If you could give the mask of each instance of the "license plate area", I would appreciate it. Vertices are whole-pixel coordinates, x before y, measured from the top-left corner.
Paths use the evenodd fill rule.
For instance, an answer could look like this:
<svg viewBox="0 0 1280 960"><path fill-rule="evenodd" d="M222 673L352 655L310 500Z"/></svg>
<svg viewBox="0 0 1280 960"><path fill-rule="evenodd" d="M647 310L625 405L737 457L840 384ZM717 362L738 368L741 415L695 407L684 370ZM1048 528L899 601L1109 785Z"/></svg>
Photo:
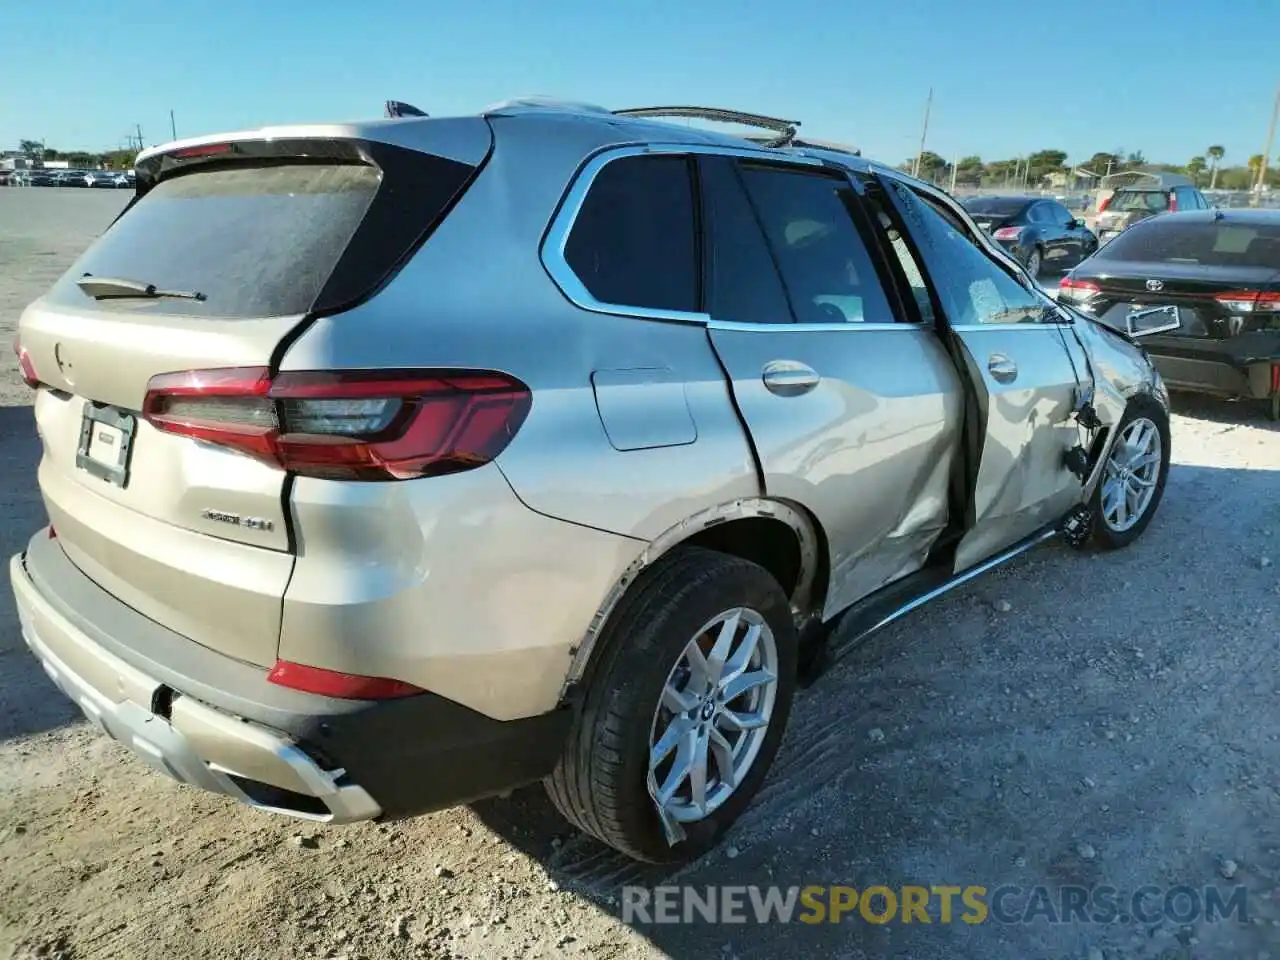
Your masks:
<svg viewBox="0 0 1280 960"><path fill-rule="evenodd" d="M110 407L89 402L84 408L76 460L77 467L104 481L121 488L127 487L129 465L136 425L136 416Z"/></svg>

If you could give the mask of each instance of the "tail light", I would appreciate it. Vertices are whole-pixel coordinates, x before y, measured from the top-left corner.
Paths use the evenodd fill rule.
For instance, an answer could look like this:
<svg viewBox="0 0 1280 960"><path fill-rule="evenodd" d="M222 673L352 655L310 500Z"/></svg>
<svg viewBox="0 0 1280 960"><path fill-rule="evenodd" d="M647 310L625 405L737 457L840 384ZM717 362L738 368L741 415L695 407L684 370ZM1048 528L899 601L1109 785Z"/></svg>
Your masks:
<svg viewBox="0 0 1280 960"><path fill-rule="evenodd" d="M1021 234L1022 228L1014 226L1010 227L1003 227L996 230L992 233L993 238L999 240L1015 240Z"/></svg>
<svg viewBox="0 0 1280 960"><path fill-rule="evenodd" d="M17 356L21 375L24 382L27 386L34 388L39 387L41 382L37 374L32 360L27 350L21 345L19 337L15 336L13 343L13 348Z"/></svg>
<svg viewBox="0 0 1280 960"><path fill-rule="evenodd" d="M1080 280L1067 276L1062 278L1059 287L1059 295L1068 299L1077 300L1087 300L1101 294L1101 288L1096 282L1088 280Z"/></svg>
<svg viewBox="0 0 1280 960"><path fill-rule="evenodd" d="M1178 208L1177 203L1177 198L1176 193L1172 192L1168 194L1168 204L1167 208L1169 212L1176 212Z"/></svg>
<svg viewBox="0 0 1280 960"><path fill-rule="evenodd" d="M159 430L227 447L304 476L348 480L399 480L463 471L488 463L502 452L521 426L531 405L531 391L518 380L499 373L471 371L328 371L286 372L272 377L265 366L190 371L158 375L150 380L143 407L144 417Z"/></svg>
<svg viewBox="0 0 1280 960"><path fill-rule="evenodd" d="M1098 212L1101 213L1106 211L1111 203L1112 197L1104 198L1099 206Z"/></svg>
<svg viewBox="0 0 1280 960"><path fill-rule="evenodd" d="M1233 313L1275 313L1280 314L1280 292L1240 291L1231 291L1215 295L1214 300Z"/></svg>
<svg viewBox="0 0 1280 960"><path fill-rule="evenodd" d="M268 674L267 680L274 684L296 690L340 699L357 700L379 700L394 699L417 695L423 692L422 688L396 679L355 675L279 660Z"/></svg>

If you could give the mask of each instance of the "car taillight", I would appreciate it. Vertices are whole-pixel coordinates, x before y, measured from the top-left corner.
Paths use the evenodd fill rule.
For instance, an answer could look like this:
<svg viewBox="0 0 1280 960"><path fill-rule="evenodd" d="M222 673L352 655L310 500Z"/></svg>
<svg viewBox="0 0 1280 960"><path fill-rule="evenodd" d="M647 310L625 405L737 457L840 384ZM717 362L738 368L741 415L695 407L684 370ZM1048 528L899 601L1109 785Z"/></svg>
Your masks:
<svg viewBox="0 0 1280 960"><path fill-rule="evenodd" d="M1169 212L1176 212L1178 208L1177 205L1177 198L1176 193L1170 193L1168 196L1168 206L1167 208Z"/></svg>
<svg viewBox="0 0 1280 960"><path fill-rule="evenodd" d="M1096 282L1085 280L1080 280L1067 276L1062 278L1059 285L1059 295L1074 300L1087 300L1102 293L1100 287Z"/></svg>
<svg viewBox="0 0 1280 960"><path fill-rule="evenodd" d="M1280 313L1280 292L1238 291L1231 291L1215 295L1215 300L1233 313Z"/></svg>
<svg viewBox="0 0 1280 960"><path fill-rule="evenodd" d="M1003 227L995 230L992 235L996 240L1010 240L1017 239L1021 232L1021 227L1011 226L1013 227Z"/></svg>
<svg viewBox="0 0 1280 960"><path fill-rule="evenodd" d="M348 480L398 480L456 472L487 464L501 453L522 425L532 403L529 388L512 377L493 372L392 370L283 372L272 377L266 367L201 370L164 374L151 378L143 406L143 416L159 430L230 448L304 476Z"/></svg>
<svg viewBox="0 0 1280 960"><path fill-rule="evenodd" d="M21 375L24 382L27 386L34 388L39 387L41 382L37 374L32 360L27 350L21 345L19 337L15 335L13 343L13 348L17 356Z"/></svg>
<svg viewBox="0 0 1280 960"><path fill-rule="evenodd" d="M1100 213L1105 212L1108 208L1112 200L1111 196L1103 199L1099 207L1098 212Z"/></svg>
<svg viewBox="0 0 1280 960"><path fill-rule="evenodd" d="M278 660L267 676L268 681L277 685L301 691L340 699L359 700L381 700L402 698L423 693L423 689L409 683L389 678L371 677L343 673L282 660Z"/></svg>

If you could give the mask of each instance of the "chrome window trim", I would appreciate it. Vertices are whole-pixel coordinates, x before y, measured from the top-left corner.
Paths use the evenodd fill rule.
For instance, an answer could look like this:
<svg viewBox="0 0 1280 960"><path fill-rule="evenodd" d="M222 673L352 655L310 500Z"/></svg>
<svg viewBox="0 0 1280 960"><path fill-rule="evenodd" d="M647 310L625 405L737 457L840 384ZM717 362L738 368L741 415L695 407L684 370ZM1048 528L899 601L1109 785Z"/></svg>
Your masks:
<svg viewBox="0 0 1280 960"><path fill-rule="evenodd" d="M861 322L857 321L807 324L728 321L711 319L707 324L708 329L728 331L776 333L787 332L849 331L907 331L929 329L923 323L909 322Z"/></svg>
<svg viewBox="0 0 1280 960"><path fill-rule="evenodd" d="M597 300L589 291L567 262L566 249L570 233L596 177L609 163L623 158L646 155L669 156L696 155L719 155L769 161L774 164L795 166L810 169L829 169L828 163L819 158L784 155L765 149L719 145L660 142L607 148L591 157L576 175L549 226L540 249L540 258L545 270L566 298L578 308L602 314L707 325L713 320L705 311L680 311L607 303ZM759 324L769 329L796 328L798 324ZM802 327L809 329L829 326L824 324Z"/></svg>
<svg viewBox="0 0 1280 960"><path fill-rule="evenodd" d="M989 330L993 329L1012 330L1034 330L1053 329L1072 326L1070 322L1062 321L1031 321L1027 322L995 323L960 324L951 326L951 330L959 332Z"/></svg>

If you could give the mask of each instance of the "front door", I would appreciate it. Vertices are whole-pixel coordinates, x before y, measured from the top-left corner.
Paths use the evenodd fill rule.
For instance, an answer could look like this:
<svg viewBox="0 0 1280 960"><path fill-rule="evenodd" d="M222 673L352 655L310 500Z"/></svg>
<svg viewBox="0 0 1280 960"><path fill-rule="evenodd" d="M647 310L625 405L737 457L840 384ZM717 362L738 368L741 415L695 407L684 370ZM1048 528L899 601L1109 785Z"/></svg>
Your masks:
<svg viewBox="0 0 1280 960"><path fill-rule="evenodd" d="M978 563L1003 548L1064 517L1082 498L1081 480L1066 467L1065 454L1081 440L1074 417L1080 375L1084 375L1083 356L1055 305L987 253L943 197L921 194L898 178L884 177L884 182L910 233L923 266L937 293L951 335L962 352L980 409L981 452L972 494L970 526L957 551L956 572Z"/></svg>
<svg viewBox="0 0 1280 960"><path fill-rule="evenodd" d="M949 480L958 450L964 384L933 329L905 321L883 261L877 259L855 189L846 177L815 169L757 164L714 156L700 162L707 229L709 337L728 375L735 400L756 448L767 495L810 508L826 533L830 579L824 614L832 614L891 581L920 569L949 521Z"/></svg>

